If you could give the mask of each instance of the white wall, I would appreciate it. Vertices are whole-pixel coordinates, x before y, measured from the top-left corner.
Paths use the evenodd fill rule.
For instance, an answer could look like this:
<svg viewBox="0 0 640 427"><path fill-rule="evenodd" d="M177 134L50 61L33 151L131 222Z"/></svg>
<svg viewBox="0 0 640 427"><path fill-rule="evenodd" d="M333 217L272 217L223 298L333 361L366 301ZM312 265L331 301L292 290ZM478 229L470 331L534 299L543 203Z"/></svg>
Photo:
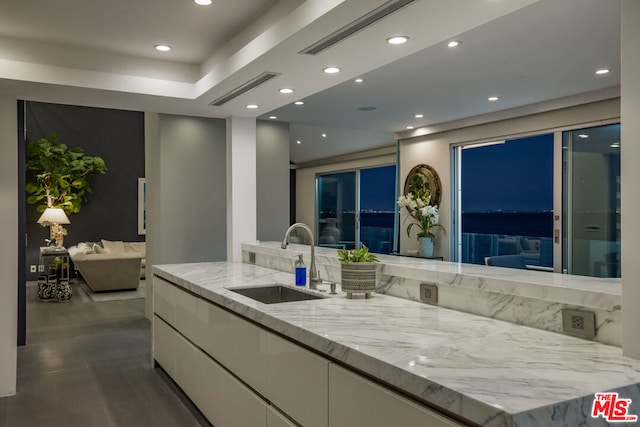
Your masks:
<svg viewBox="0 0 640 427"><path fill-rule="evenodd" d="M620 99L613 99L522 117L431 134L401 141L400 148L400 186L413 166L423 163L433 167L441 178L443 192L440 207L440 219L447 232L446 236L437 238L434 254L449 259L450 250L452 194L451 169L452 162L450 152L451 145L469 142L506 139L529 134L549 132L564 127L613 119L620 117ZM400 246L402 251L417 249L417 240L414 236L408 237L404 228L401 233ZM402 217L400 225L407 224Z"/></svg>
<svg viewBox="0 0 640 427"><path fill-rule="evenodd" d="M289 123L258 121L256 127L256 164L257 218L257 239L264 241L277 241L282 239L286 230L290 224L290 203L289 190L290 180L289 173L290 169L289 162Z"/></svg>
<svg viewBox="0 0 640 427"><path fill-rule="evenodd" d="M297 169L296 174L296 221L305 223L310 226L315 234L315 179L316 175L320 174L352 170L359 168L371 167L395 164L395 155L392 154L345 162L339 162L326 165Z"/></svg>
<svg viewBox="0 0 640 427"><path fill-rule="evenodd" d="M227 261L241 261L241 243L255 241L257 234L257 215L256 150L256 119L244 117L229 117L226 121L226 199L227 203L226 218L227 246Z"/></svg>
<svg viewBox="0 0 640 427"><path fill-rule="evenodd" d="M18 156L17 129L17 106L16 99L12 97L0 97L0 228L1 232L0 247L0 300L0 397L16 394L17 352L17 318L18 258L17 250L18 246Z"/></svg>
<svg viewBox="0 0 640 427"><path fill-rule="evenodd" d="M404 183L407 175L413 167L419 164L427 164L434 168L440 179L442 186L442 195L439 207L440 223L444 228L444 233L438 230L434 244L434 256L442 256L449 260L449 238L451 231L451 205L450 148L445 135L439 138L435 137L425 141L417 142L406 142L401 144L400 151L400 189L404 189ZM419 231L417 227L413 227L409 238L405 229L411 222L411 218L404 207L400 212L400 248L401 252L418 249L417 233Z"/></svg>
<svg viewBox="0 0 640 427"><path fill-rule="evenodd" d="M640 143L638 139L640 132L640 51L638 44L640 37L640 3L636 0L623 0L622 27L622 52L621 89L622 96L621 155L621 192L622 210L621 214L622 240L623 334L623 354L640 359L640 311L637 307L640 303L640 264L637 259L640 252L640 224L638 220L640 209L640 192L637 187L640 180L640 168L638 164L640 157Z"/></svg>

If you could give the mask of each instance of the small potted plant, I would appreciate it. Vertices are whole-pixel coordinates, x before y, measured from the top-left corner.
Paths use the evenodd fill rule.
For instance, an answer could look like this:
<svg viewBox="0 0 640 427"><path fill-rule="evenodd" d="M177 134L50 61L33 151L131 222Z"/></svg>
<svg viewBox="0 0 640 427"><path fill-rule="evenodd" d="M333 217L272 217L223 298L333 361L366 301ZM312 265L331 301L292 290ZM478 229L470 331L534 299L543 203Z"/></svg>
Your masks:
<svg viewBox="0 0 640 427"><path fill-rule="evenodd" d="M347 298L352 298L352 293L365 293L365 298L369 298L371 293L375 290L377 265L378 259L374 254L370 253L367 247L363 245L362 249L356 249L348 250L342 249L338 250L339 261L341 262L341 282L342 290L347 293Z"/></svg>

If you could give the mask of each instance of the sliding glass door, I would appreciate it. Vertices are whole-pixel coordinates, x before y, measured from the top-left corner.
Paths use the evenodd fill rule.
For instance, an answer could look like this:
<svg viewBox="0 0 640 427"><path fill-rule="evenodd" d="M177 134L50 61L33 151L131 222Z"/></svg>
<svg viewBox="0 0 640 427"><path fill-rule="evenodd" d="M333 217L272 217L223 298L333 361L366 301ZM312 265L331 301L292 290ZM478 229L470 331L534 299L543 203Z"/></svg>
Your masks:
<svg viewBox="0 0 640 427"><path fill-rule="evenodd" d="M329 174L318 175L316 179L317 211L317 240L319 246L350 249L365 245L374 253L390 253L392 249L394 232L395 184L396 165L391 165Z"/></svg>
<svg viewBox="0 0 640 427"><path fill-rule="evenodd" d="M356 203L356 171L346 172L322 175L318 176L316 192L317 196L317 237L318 245L322 246L351 249L356 248Z"/></svg>
<svg viewBox="0 0 640 427"><path fill-rule="evenodd" d="M475 144L458 147L457 160L458 201L457 214L457 258L464 263L499 265L505 263L509 266L524 268L552 269L553 265L553 164L554 142L553 133L519 139Z"/></svg>
<svg viewBox="0 0 640 427"><path fill-rule="evenodd" d="M564 216L563 221L566 232L563 242L563 269L570 274L600 277L620 277L620 238L621 234L620 219L620 124L580 129L563 133L564 173Z"/></svg>

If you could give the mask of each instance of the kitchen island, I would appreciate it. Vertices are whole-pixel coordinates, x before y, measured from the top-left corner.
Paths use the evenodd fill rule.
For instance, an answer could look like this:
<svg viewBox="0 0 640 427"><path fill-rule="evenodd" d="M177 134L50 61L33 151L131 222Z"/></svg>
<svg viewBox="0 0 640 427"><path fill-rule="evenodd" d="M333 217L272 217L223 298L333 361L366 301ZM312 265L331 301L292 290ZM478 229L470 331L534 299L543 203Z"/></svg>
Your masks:
<svg viewBox="0 0 640 427"><path fill-rule="evenodd" d="M317 425L339 425L330 421L340 415L341 387L332 387L332 372L353 375L396 396L408 405L423 406L425 410L442 414L445 425L524 426L552 426L607 425L604 419L590 417L595 392L618 391L621 398L633 399L628 413L640 414L640 362L622 356L621 348L377 293L370 299L347 299L344 293L316 300L271 304L264 304L231 291L230 287L295 282L292 274L244 263L219 262L154 266L154 295L162 288L183 293L194 302L169 306L182 298L173 293L168 299L154 299L154 357L165 370L178 374L180 354L175 353L164 362L157 358L165 343L158 332L158 326L175 334L182 318L190 325L210 319L212 309L241 320L257 330L272 334L279 346L298 345L314 363L327 360L329 376L325 408L322 395L318 400L320 411L328 411L327 422ZM283 424L269 423L264 425L286 425L288 419L307 426L298 416L283 408L287 402L278 400L278 392L270 397L269 379L253 384L249 379L252 375L239 374L237 384L265 401L268 413L281 418ZM215 358L205 345L201 347L187 332L178 339L188 341L195 352L212 356L226 374L235 377L235 370L230 366L242 359L242 343L238 343L237 356ZM295 379L300 371L285 372L282 366L274 365L282 375L271 379L273 383ZM205 381L199 378L192 387L196 389ZM260 340L255 348L261 351L265 347Z"/></svg>

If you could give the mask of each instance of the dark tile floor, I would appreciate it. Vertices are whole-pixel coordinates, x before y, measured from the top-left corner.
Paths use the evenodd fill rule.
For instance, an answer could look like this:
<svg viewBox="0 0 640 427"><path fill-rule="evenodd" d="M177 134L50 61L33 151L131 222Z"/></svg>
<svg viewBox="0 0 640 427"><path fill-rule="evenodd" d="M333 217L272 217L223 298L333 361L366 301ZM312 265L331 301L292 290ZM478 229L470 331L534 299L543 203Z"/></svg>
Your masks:
<svg viewBox="0 0 640 427"><path fill-rule="evenodd" d="M189 400L176 387L163 372L152 367L150 350L151 344L150 322L144 318L144 299L134 299L121 301L93 302L74 284L74 298L68 303L42 302L38 300L35 287L27 286L27 345L18 348L18 364L17 395L0 399L0 427L65 427L80 426L85 427L210 426Z"/></svg>

